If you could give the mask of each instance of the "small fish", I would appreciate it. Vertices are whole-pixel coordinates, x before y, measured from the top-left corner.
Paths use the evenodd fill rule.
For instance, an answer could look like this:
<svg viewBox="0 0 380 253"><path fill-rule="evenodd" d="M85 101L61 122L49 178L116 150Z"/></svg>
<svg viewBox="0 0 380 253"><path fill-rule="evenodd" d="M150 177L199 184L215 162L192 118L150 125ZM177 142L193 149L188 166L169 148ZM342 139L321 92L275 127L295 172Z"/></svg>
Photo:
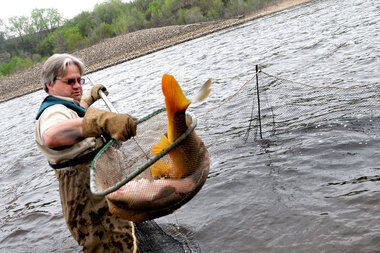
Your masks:
<svg viewBox="0 0 380 253"><path fill-rule="evenodd" d="M164 74L162 78L162 90L165 97L165 101L168 120L167 129L167 134L162 135L160 141L152 148L152 152L156 155L166 148L186 131L188 127L186 120L186 110L192 102L202 101L210 92L210 88L211 80L206 81L195 98L190 101L185 97L178 83L172 75ZM150 168L153 176L157 178L162 177L166 177L176 179L185 177L191 174L199 162L195 160L193 154L197 153L200 147L199 144L200 143L199 138L193 130L192 132L180 145L169 152L170 159L169 164L162 161L158 161Z"/></svg>

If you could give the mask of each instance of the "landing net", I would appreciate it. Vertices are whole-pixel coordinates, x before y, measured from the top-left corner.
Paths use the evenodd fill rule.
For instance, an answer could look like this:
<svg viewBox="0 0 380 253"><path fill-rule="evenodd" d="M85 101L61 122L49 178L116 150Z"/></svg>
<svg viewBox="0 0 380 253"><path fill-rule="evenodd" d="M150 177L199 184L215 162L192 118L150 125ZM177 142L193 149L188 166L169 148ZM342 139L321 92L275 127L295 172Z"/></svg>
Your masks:
<svg viewBox="0 0 380 253"><path fill-rule="evenodd" d="M156 145L166 131L167 127L167 117L165 107L158 110L137 121L138 126L137 135L131 139L125 142L110 140L102 150L97 155L92 162L91 171L91 190L94 195L104 196L117 190L131 180L144 178L154 180L149 168L158 161L169 164L170 160L168 153L174 148L181 145L181 143L196 127L197 121L188 114L188 119L191 123L186 131L178 138L160 153L156 155L153 154L152 147Z"/></svg>

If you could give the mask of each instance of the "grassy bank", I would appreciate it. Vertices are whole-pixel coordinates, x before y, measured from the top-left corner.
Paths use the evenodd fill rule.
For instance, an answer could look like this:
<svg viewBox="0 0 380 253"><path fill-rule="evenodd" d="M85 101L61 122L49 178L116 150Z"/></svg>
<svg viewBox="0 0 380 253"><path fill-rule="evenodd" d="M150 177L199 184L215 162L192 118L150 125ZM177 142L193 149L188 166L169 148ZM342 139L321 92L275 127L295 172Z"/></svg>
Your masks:
<svg viewBox="0 0 380 253"><path fill-rule="evenodd" d="M72 54L82 59L86 66L87 74L101 70L163 49L187 41L204 36L217 31L235 26L257 18L299 5L313 0L283 0L278 3L245 16L232 19L188 25L154 28L142 30L112 38L85 49L74 52ZM29 69L0 79L0 103L41 89L40 76L42 64L37 64Z"/></svg>

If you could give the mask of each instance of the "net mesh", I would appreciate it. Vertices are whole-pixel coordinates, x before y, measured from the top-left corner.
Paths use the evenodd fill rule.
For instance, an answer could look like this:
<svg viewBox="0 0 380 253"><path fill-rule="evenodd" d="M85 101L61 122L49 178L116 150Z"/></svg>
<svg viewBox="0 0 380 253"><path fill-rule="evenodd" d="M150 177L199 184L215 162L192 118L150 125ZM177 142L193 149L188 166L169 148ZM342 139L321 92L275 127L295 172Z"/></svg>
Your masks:
<svg viewBox="0 0 380 253"><path fill-rule="evenodd" d="M165 110L161 109L148 116L149 117L138 124L138 134L133 138L125 142L115 141L109 142L107 146L102 150L94 160L93 165L94 171L93 176L95 181L93 193L102 192L118 184L135 170L144 166L149 160L153 159L155 155L151 151L152 147L160 140L162 134L166 132L167 123L167 119ZM151 174L149 170L145 170L139 175L137 175L136 179L143 178L152 178ZM165 155L161 160L168 162L168 155ZM155 124L151 124L153 120Z"/></svg>
<svg viewBox="0 0 380 253"><path fill-rule="evenodd" d="M255 135L259 138L260 126L263 138L268 138L272 136L279 136L293 131L298 128L318 127L321 123L332 128L336 124L340 124L348 119L364 117L372 119L378 116L378 106L377 99L379 91L378 88L379 83L365 83L361 84L349 82L347 85L342 81L335 83L329 83L321 85L310 83L295 81L278 76L263 71L258 74L259 82L259 89L255 91L256 81L251 82L252 100L252 113L250 124L247 133L254 129ZM259 109L257 104L260 104L260 117L258 114ZM261 99L258 103L258 97Z"/></svg>
<svg viewBox="0 0 380 253"><path fill-rule="evenodd" d="M192 108L195 112L196 118L202 118L202 125L197 130L201 136L214 139L208 146L211 151L218 145L216 156L226 156L219 151L229 152L232 144L239 147L241 142L251 142L259 139L268 140L275 140L282 137L289 139L298 134L304 135L310 132L314 134L315 129L328 132L343 128L369 137L376 134L375 130L379 115L379 107L377 101L379 95L378 82L360 85L341 82L333 82L319 86L294 81L262 71L256 73L242 85L227 93L224 86L215 88L209 99L210 104L199 108ZM97 191L99 192L119 184L124 185L123 180L137 168L143 167L155 157L151 150L154 145L160 140L162 134L166 132L167 117L165 111L160 111L151 118L138 125L138 134L135 138L121 144L117 142L112 143L94 161L96 171L94 179ZM181 193L170 200L156 203L163 181L152 178L149 168L139 175L133 180L125 184L126 188L134 192L133 197L115 202L118 207L126 210L137 207L139 211L150 212L154 205L159 212L167 213L164 209L168 207L177 207L191 198L202 186L207 177L209 163L207 151L203 144L194 144L198 153L193 150L187 153L192 155L189 162L194 169L194 173L189 181L185 178L177 182L172 182L176 191ZM156 162L170 164L170 159L169 155L165 155ZM154 180L154 184L144 184L142 179ZM185 190L178 190L181 186L186 188L186 184L191 191L184 194ZM221 173L215 167L210 176L214 173ZM186 147L184 142L177 147ZM137 202L138 198L146 202ZM257 87L256 78L259 83Z"/></svg>

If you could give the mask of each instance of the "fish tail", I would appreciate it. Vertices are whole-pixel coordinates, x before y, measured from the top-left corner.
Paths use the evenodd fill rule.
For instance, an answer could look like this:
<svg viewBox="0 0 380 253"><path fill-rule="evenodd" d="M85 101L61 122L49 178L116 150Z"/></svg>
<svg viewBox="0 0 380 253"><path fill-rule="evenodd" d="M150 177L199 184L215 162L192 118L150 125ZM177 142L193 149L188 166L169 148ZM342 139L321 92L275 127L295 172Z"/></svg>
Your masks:
<svg viewBox="0 0 380 253"><path fill-rule="evenodd" d="M189 106L191 102L185 97L178 83L173 76L166 74L164 74L162 78L162 90L165 97L165 102L168 115L177 112L186 110L188 106Z"/></svg>

